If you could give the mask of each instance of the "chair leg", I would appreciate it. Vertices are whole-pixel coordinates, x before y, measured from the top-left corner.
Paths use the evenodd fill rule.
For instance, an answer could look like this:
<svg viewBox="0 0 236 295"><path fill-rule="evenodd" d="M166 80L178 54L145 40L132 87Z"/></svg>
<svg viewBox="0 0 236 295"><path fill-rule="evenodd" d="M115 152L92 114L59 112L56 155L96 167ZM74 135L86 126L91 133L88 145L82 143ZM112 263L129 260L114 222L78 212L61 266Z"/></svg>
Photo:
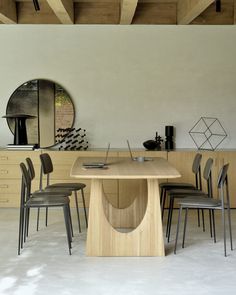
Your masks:
<svg viewBox="0 0 236 295"><path fill-rule="evenodd" d="M164 213L165 209L166 197L167 193L166 189L163 189L163 193L162 206L162 221L164 218Z"/></svg>
<svg viewBox="0 0 236 295"><path fill-rule="evenodd" d="M210 208L209 211L209 219L210 229L210 233L211 239L213 237L212 228L212 216Z"/></svg>
<svg viewBox="0 0 236 295"><path fill-rule="evenodd" d="M166 233L166 237L168 237L169 227L170 220L170 216L171 212L170 214L171 202L172 200L170 196L169 200L168 215L167 220Z"/></svg>
<svg viewBox="0 0 236 295"><path fill-rule="evenodd" d="M45 224L46 228L48 225L48 207L46 207L46 213Z"/></svg>
<svg viewBox="0 0 236 295"><path fill-rule="evenodd" d="M174 254L176 254L177 246L179 231L180 224L181 218L182 208L180 205L178 216L178 220L176 233L175 246L174 250Z"/></svg>
<svg viewBox="0 0 236 295"><path fill-rule="evenodd" d="M68 247L69 251L69 255L71 255L71 237L70 233L69 218L69 210L67 206L63 206L64 216L66 230L67 236Z"/></svg>
<svg viewBox="0 0 236 295"><path fill-rule="evenodd" d="M184 248L185 242L186 229L187 223L188 209L188 208L185 209L185 213L184 228L183 235L182 248Z"/></svg>
<svg viewBox="0 0 236 295"><path fill-rule="evenodd" d="M38 208L37 213L37 224L36 229L38 232L39 228L39 218L40 212L40 208Z"/></svg>
<svg viewBox="0 0 236 295"><path fill-rule="evenodd" d="M160 203L161 209L162 219L163 221L163 212L164 214L163 209L164 193L164 188L161 188L160 197Z"/></svg>
<svg viewBox="0 0 236 295"><path fill-rule="evenodd" d="M23 249L24 237L24 231L25 217L25 212L26 208L23 207L22 213L22 217L21 230L21 234L22 232L21 237L21 249Z"/></svg>
<svg viewBox="0 0 236 295"><path fill-rule="evenodd" d="M88 222L86 208L85 200L84 193L83 189L81 189L81 192L83 204L84 211L86 226L87 229L88 227Z"/></svg>
<svg viewBox="0 0 236 295"><path fill-rule="evenodd" d="M68 211L70 224L70 228L72 237L74 237L73 228L72 221L71 212L70 205L68 205Z"/></svg>
<svg viewBox="0 0 236 295"><path fill-rule="evenodd" d="M19 228L18 243L18 255L20 255L21 243L21 237L23 233L22 232L22 218L23 216L22 211L24 210L22 206L20 209L19 224Z"/></svg>
<svg viewBox="0 0 236 295"><path fill-rule="evenodd" d="M167 240L169 244L170 238L171 229L172 221L173 212L174 202L174 198L170 198L172 199L171 202L171 206L169 210L170 210L170 214L169 227Z"/></svg>
<svg viewBox="0 0 236 295"><path fill-rule="evenodd" d="M232 234L231 217L231 214L229 204L227 207L228 218L229 228L230 240L231 250L233 250Z"/></svg>
<svg viewBox="0 0 236 295"><path fill-rule="evenodd" d="M26 242L27 230L28 218L28 214L29 208L26 208L25 211L24 228L24 244Z"/></svg>
<svg viewBox="0 0 236 295"><path fill-rule="evenodd" d="M212 221L213 229L214 243L216 243L216 238L215 223L215 219L214 210L212 210Z"/></svg>
<svg viewBox="0 0 236 295"><path fill-rule="evenodd" d="M198 223L198 227L200 227L200 211L201 210L197 209Z"/></svg>
<svg viewBox="0 0 236 295"><path fill-rule="evenodd" d="M203 232L205 232L205 222L204 213L204 209L201 209L202 215L202 220Z"/></svg>
<svg viewBox="0 0 236 295"><path fill-rule="evenodd" d="M226 249L226 233L225 220L225 216L224 207L222 207L222 222L223 230L224 244L224 254L225 258L227 256Z"/></svg>
<svg viewBox="0 0 236 295"><path fill-rule="evenodd" d="M27 229L26 235L28 238L29 230L29 226L30 212L30 208L28 208L28 212L27 221L27 227L26 231Z"/></svg>
<svg viewBox="0 0 236 295"><path fill-rule="evenodd" d="M80 218L79 213L78 202L77 193L78 192L74 191L75 201L76 205L77 217L78 221L79 231L81 234L81 229Z"/></svg>

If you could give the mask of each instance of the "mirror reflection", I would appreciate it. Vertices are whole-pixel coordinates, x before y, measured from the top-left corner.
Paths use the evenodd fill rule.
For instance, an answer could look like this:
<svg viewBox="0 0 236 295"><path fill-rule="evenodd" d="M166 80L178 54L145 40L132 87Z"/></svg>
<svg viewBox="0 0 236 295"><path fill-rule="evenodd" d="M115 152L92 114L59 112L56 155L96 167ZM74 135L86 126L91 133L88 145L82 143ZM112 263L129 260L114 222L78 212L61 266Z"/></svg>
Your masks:
<svg viewBox="0 0 236 295"><path fill-rule="evenodd" d="M16 114L17 113L35 116L35 118L26 121L26 125L28 140L28 144L37 144L43 148L52 146L62 141L68 133L74 122L74 115L75 115L73 103L67 91L60 85L51 81L42 79L38 79L29 81L17 88L10 98L8 102L6 113L8 115ZM11 118L7 118L8 126L14 135L15 124L14 119Z"/></svg>

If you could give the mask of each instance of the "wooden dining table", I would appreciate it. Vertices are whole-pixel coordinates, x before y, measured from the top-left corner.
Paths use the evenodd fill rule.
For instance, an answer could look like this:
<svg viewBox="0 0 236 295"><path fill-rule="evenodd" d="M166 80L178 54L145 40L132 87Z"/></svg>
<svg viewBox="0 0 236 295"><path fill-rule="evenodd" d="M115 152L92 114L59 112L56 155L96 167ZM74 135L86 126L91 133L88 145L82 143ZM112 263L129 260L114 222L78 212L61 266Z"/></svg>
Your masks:
<svg viewBox="0 0 236 295"><path fill-rule="evenodd" d="M165 254L161 213L160 204L159 183L159 179L167 179L180 177L180 173L164 158L154 158L147 161L133 161L129 158L109 158L107 167L105 169L97 168L92 168L86 169L82 164L88 162L98 162L102 160L101 158L91 158L79 157L74 163L71 170L71 177L82 179L91 179L91 184L89 210L89 217L86 248L86 252L87 256L164 256ZM103 180L114 179L118 180L125 179L139 179L139 185L138 192L135 199L131 205L126 208L114 208L105 195L103 187Z"/></svg>

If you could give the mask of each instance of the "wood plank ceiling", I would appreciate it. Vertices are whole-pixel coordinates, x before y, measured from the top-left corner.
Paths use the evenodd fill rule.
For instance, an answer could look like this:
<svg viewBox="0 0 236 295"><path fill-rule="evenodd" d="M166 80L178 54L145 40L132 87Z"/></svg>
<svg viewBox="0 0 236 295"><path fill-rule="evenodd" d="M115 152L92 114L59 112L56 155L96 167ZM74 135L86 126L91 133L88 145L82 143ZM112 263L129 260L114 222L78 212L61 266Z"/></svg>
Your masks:
<svg viewBox="0 0 236 295"><path fill-rule="evenodd" d="M57 0L39 0L40 10L36 12L32 0L0 0L0 23L3 24L154 24L158 25L165 24L178 24L219 25L236 24L236 0L150 0ZM217 11L216 6L216 2L220 3L221 9Z"/></svg>

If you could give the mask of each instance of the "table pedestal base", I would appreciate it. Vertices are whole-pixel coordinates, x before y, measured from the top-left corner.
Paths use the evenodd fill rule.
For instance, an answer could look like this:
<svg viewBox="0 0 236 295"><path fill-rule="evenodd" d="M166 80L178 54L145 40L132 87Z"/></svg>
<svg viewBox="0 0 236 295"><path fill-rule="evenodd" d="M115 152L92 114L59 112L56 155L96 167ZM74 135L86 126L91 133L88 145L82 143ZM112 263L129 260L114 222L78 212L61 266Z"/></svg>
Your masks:
<svg viewBox="0 0 236 295"><path fill-rule="evenodd" d="M164 247L160 203L159 188L157 179L148 179L146 184L141 187L139 196L130 207L123 209L114 208L107 200L103 191L102 179L93 179L91 185L91 187L88 233L87 237L86 254L89 256L165 256ZM137 227L129 233L122 233L116 230L111 224L115 224L115 226L124 225L126 228L130 221L132 220L131 224ZM146 186L147 188L147 198L143 197L146 192ZM129 218L130 213L133 217ZM143 218L139 219L141 215Z"/></svg>

